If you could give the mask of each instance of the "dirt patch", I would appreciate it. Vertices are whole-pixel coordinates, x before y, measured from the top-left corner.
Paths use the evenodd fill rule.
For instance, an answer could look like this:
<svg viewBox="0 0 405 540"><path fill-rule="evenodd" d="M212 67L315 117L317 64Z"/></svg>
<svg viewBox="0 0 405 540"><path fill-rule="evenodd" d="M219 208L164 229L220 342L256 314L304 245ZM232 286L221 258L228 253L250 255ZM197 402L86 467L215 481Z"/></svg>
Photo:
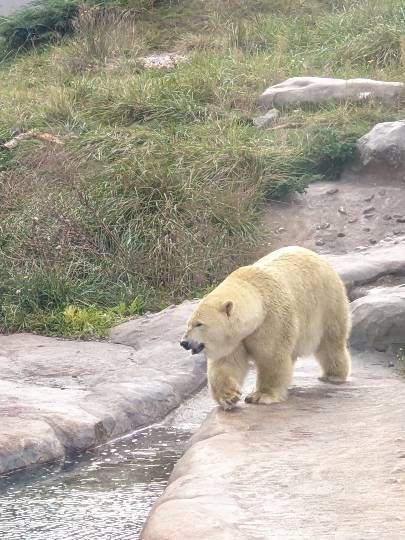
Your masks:
<svg viewBox="0 0 405 540"><path fill-rule="evenodd" d="M405 236L405 183L380 177L372 180L346 178L339 181L314 183L308 187L306 193L292 195L288 201L273 201L266 207L264 223L267 244L272 250L288 245L300 245L322 253L344 254L353 251L360 251L378 243L395 244Z"/></svg>

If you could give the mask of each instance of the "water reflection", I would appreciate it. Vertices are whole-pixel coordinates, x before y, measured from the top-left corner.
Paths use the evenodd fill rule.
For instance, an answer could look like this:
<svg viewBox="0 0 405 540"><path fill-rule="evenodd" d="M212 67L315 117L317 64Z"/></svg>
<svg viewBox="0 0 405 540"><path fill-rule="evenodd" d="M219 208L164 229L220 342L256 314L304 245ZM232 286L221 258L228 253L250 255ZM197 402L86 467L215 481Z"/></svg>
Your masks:
<svg viewBox="0 0 405 540"><path fill-rule="evenodd" d="M183 405L162 424L150 427L87 453L76 459L0 478L0 539L5 540L50 540L83 539L121 540L138 538L144 522L152 504L164 489L173 466L183 452L185 442L198 427L213 405L205 389Z"/></svg>

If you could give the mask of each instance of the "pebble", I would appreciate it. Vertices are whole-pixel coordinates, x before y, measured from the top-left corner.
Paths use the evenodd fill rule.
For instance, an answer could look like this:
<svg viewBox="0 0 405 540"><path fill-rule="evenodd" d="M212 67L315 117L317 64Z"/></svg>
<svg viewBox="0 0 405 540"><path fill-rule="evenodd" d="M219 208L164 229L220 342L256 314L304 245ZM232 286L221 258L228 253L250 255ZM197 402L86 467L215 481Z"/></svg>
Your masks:
<svg viewBox="0 0 405 540"><path fill-rule="evenodd" d="M348 223L352 224L358 221L358 218L352 218L348 220Z"/></svg>
<svg viewBox="0 0 405 540"><path fill-rule="evenodd" d="M373 194L365 198L364 199L365 202L370 202L374 199L375 195Z"/></svg>
<svg viewBox="0 0 405 540"><path fill-rule="evenodd" d="M286 228L282 227L279 227L277 230L277 232L281 233L286 231Z"/></svg>
<svg viewBox="0 0 405 540"><path fill-rule="evenodd" d="M365 250L368 248L365 246L358 246L354 249L357 251L360 251Z"/></svg>
<svg viewBox="0 0 405 540"><path fill-rule="evenodd" d="M404 216L401 214L393 214L393 217L396 218L401 218Z"/></svg>
<svg viewBox="0 0 405 540"><path fill-rule="evenodd" d="M321 223L320 228L324 230L330 228L330 223L327 222L322 224Z"/></svg>
<svg viewBox="0 0 405 540"><path fill-rule="evenodd" d="M404 230L396 229L394 229L393 232L394 235L399 235L404 234Z"/></svg>
<svg viewBox="0 0 405 540"><path fill-rule="evenodd" d="M326 243L323 240L319 239L320 240L316 240L315 244L318 246L322 246Z"/></svg>
<svg viewBox="0 0 405 540"><path fill-rule="evenodd" d="M253 119L253 125L259 128L265 129L270 127L274 125L277 121L278 118L280 114L280 110L272 108L274 109L269 110L265 115L257 117Z"/></svg>
<svg viewBox="0 0 405 540"><path fill-rule="evenodd" d="M385 196L386 194L386 190L384 189L382 189L378 192L380 196Z"/></svg>
<svg viewBox="0 0 405 540"><path fill-rule="evenodd" d="M378 241L374 239L370 239L370 244L375 245L377 242Z"/></svg>
<svg viewBox="0 0 405 540"><path fill-rule="evenodd" d="M405 223L405 217L401 216L401 217L396 218L396 221L399 223Z"/></svg>
<svg viewBox="0 0 405 540"><path fill-rule="evenodd" d="M327 189L326 194L331 195L335 194L339 191L338 188L332 188L328 190Z"/></svg>
<svg viewBox="0 0 405 540"><path fill-rule="evenodd" d="M338 210L338 212L344 215L348 214L347 213L344 207L339 207Z"/></svg>
<svg viewBox="0 0 405 540"><path fill-rule="evenodd" d="M370 232L371 229L368 227L363 227L363 229L362 230L366 232Z"/></svg>
<svg viewBox="0 0 405 540"><path fill-rule="evenodd" d="M392 216L387 214L383 216L383 220L387 221L392 219Z"/></svg>
<svg viewBox="0 0 405 540"><path fill-rule="evenodd" d="M186 56L175 53L171 53L167 54L165 53L163 54L150 55L141 59L142 62L145 68L167 68L174 67L178 63L187 60Z"/></svg>
<svg viewBox="0 0 405 540"><path fill-rule="evenodd" d="M343 232L339 232L337 235L337 237L344 237L347 235Z"/></svg>
<svg viewBox="0 0 405 540"><path fill-rule="evenodd" d="M368 207L363 210L363 214L367 214L375 211L375 207L374 206L370 206Z"/></svg>

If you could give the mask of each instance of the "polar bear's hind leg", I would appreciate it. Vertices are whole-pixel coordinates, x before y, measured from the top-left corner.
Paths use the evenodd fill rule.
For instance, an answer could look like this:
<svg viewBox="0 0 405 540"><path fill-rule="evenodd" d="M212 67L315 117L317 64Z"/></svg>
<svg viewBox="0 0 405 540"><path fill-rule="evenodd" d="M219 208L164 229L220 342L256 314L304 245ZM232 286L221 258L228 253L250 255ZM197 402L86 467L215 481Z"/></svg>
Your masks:
<svg viewBox="0 0 405 540"><path fill-rule="evenodd" d="M345 383L350 375L351 362L350 356L345 343L337 343L333 341L324 340L322 342L315 355L322 368L322 375L319 379L324 382L339 384Z"/></svg>

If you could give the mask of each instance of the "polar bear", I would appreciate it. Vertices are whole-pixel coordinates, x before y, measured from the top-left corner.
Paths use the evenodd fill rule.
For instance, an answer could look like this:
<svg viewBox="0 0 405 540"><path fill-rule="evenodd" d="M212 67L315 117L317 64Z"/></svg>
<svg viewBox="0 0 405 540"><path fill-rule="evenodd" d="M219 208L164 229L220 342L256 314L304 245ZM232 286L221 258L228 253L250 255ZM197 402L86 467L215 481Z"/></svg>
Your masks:
<svg viewBox="0 0 405 540"><path fill-rule="evenodd" d="M241 397L241 388L251 360L255 363L257 373L255 390L244 399L248 403L268 404L286 399L296 357L314 354L323 370L320 380L337 384L345 382L350 374L351 361L346 345L350 330L350 311L344 285L336 272L325 259L310 250L299 247L286 247L273 252L249 266L242 267L233 272L209 294L201 300L188 322L186 331L180 345L194 354L202 351L206 354L208 382L213 398L225 409L231 409Z"/></svg>

